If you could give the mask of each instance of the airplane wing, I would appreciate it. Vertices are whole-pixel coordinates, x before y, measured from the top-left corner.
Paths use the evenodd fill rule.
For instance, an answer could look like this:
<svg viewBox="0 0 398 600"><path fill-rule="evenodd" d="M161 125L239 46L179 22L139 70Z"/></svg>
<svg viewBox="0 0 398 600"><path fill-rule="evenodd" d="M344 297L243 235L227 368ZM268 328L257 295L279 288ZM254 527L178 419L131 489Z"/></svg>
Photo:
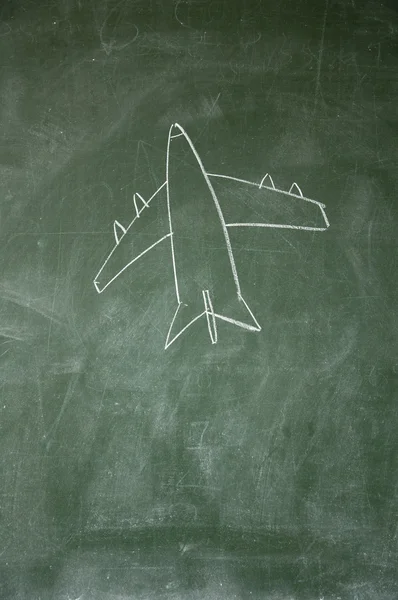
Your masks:
<svg viewBox="0 0 398 600"><path fill-rule="evenodd" d="M126 227L116 220L113 225L114 241L114 246L104 261L93 282L98 293L102 293L116 278L158 244L170 237L170 230L167 213L166 190L166 182L164 182L147 201L138 193L133 195L132 209L134 217Z"/></svg>
<svg viewBox="0 0 398 600"><path fill-rule="evenodd" d="M274 184L272 177L268 174L258 183L219 174L207 173L221 207L226 226L230 228L255 227L304 230L309 231L325 231L330 226L325 210L325 205L315 200L305 197L297 184L293 183L288 191L277 188Z"/></svg>

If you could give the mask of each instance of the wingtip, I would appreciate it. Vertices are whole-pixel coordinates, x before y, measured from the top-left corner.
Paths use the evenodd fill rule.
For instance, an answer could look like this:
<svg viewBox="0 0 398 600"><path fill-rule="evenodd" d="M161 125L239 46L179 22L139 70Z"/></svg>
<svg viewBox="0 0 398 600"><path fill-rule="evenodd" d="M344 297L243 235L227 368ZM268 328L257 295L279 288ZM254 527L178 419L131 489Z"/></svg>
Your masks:
<svg viewBox="0 0 398 600"><path fill-rule="evenodd" d="M170 126L169 135L169 139L172 139L180 136L185 135L185 131L179 123L175 122Z"/></svg>

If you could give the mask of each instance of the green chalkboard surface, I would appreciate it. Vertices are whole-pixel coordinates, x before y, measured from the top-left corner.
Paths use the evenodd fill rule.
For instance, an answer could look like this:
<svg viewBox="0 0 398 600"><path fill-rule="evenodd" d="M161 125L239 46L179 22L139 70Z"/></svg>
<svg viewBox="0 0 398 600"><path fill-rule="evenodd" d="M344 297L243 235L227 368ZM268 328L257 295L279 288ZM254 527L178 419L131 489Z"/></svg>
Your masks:
<svg viewBox="0 0 398 600"><path fill-rule="evenodd" d="M314 0L55 0L45 3L7 0L0 9L0 600L219 600L392 600L398 598L398 407L397 231L398 221L398 6L391 2Z"/></svg>

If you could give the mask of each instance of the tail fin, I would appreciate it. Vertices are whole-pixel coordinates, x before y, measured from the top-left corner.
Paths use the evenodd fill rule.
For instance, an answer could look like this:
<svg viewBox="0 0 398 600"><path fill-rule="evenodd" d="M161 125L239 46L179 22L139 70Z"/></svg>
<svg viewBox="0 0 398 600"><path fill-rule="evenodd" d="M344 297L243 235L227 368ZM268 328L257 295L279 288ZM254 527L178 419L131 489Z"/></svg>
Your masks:
<svg viewBox="0 0 398 600"><path fill-rule="evenodd" d="M203 290L202 294L204 310L198 309L198 303L188 305L181 303L178 305L174 315L166 339L165 350L192 325L202 317L206 316L209 334L212 344L216 344L218 340L217 325L217 318L252 332L257 332L261 331L261 327L257 321L248 305L242 296L235 296L233 303L224 309L222 314L215 312L210 294L208 290Z"/></svg>

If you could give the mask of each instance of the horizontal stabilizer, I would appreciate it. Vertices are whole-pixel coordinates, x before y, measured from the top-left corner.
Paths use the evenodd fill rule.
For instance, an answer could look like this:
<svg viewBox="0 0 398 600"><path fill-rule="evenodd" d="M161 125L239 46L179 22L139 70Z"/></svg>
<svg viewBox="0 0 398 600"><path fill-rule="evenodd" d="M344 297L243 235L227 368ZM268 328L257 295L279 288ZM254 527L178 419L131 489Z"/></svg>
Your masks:
<svg viewBox="0 0 398 600"><path fill-rule="evenodd" d="M203 301L201 306L198 311L198 303L188 304L181 303L178 305L174 315L166 338L165 349L166 349L190 327L202 317L205 317L206 313L205 307Z"/></svg>
<svg viewBox="0 0 398 600"><path fill-rule="evenodd" d="M242 296L235 296L233 302L223 309L221 314L215 311L215 318L225 321L249 331L261 331L261 327L257 321L248 305Z"/></svg>
<svg viewBox="0 0 398 600"><path fill-rule="evenodd" d="M208 290L202 290L202 299L198 298L198 302L191 304L180 303L176 310L169 329L165 345L165 350L196 322L204 317L203 322L207 324L210 339L212 344L216 344L218 340L217 327L217 320L221 320L252 332L256 332L261 331L261 328L245 300L240 296L235 296L233 301L219 313L214 305L214 300Z"/></svg>

